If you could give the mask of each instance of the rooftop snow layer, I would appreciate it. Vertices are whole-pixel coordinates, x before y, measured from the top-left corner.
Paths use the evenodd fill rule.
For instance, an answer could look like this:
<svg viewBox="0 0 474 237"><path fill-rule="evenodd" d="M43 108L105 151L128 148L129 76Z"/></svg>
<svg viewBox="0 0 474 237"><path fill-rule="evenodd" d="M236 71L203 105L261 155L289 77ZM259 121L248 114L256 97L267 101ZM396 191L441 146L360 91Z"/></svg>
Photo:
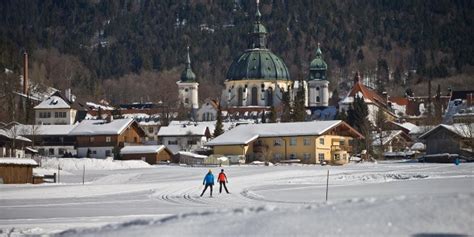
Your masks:
<svg viewBox="0 0 474 237"><path fill-rule="evenodd" d="M77 125L78 124L75 124L71 125L19 125L19 128L20 134L25 135L33 135L33 134L38 136L49 135L59 135L64 136L69 134Z"/></svg>
<svg viewBox="0 0 474 237"><path fill-rule="evenodd" d="M68 109L72 107L65 101L65 100L58 96L52 96L42 102L38 105L33 108L35 109Z"/></svg>
<svg viewBox="0 0 474 237"><path fill-rule="evenodd" d="M84 120L77 125L69 134L72 135L118 135L133 122L133 119L117 119L110 122L103 120Z"/></svg>
<svg viewBox="0 0 474 237"><path fill-rule="evenodd" d="M0 164L18 165L25 165L36 166L38 165L37 162L32 159L22 158L0 158Z"/></svg>
<svg viewBox="0 0 474 237"><path fill-rule="evenodd" d="M144 154L155 153L159 152L165 148L165 146L163 145L146 145L144 146L125 146L125 147L121 149L120 154Z"/></svg>
<svg viewBox="0 0 474 237"><path fill-rule="evenodd" d="M205 124L197 123L193 123L189 124L186 124L174 125L163 127L162 126L158 132L158 136L183 136L192 135L205 136L206 130L206 129L213 130L211 129L209 124L203 123Z"/></svg>
<svg viewBox="0 0 474 237"><path fill-rule="evenodd" d="M204 155L200 155L195 153L190 152L180 151L181 152L177 152L181 155L189 156L195 158L199 158L203 159L208 157Z"/></svg>
<svg viewBox="0 0 474 237"><path fill-rule="evenodd" d="M317 121L305 122L283 123L253 124L245 125L241 125L217 137L206 144L207 146L224 145L237 145L246 144L260 137L274 137L293 136L318 135L322 134L329 129L341 123L341 120L333 120L331 121Z"/></svg>

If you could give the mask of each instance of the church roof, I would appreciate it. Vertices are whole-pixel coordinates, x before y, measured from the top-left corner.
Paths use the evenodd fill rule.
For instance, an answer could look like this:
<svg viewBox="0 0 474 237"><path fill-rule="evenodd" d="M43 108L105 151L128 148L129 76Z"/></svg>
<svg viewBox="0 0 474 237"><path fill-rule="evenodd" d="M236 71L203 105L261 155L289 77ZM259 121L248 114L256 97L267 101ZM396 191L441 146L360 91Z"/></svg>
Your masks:
<svg viewBox="0 0 474 237"><path fill-rule="evenodd" d="M317 49L315 58L311 61L310 68L310 70L327 70L327 64L324 60L322 56L322 52L318 43L318 47Z"/></svg>
<svg viewBox="0 0 474 237"><path fill-rule="evenodd" d="M290 80L289 72L287 67L283 61L277 56L267 49L252 49L246 51L237 58L231 65L228 71L227 76L228 81L229 80L256 79Z"/></svg>
<svg viewBox="0 0 474 237"><path fill-rule="evenodd" d="M189 47L187 47L187 56L186 61L185 68L182 73L180 78L181 82L196 82L196 76L191 67L191 63L189 51Z"/></svg>

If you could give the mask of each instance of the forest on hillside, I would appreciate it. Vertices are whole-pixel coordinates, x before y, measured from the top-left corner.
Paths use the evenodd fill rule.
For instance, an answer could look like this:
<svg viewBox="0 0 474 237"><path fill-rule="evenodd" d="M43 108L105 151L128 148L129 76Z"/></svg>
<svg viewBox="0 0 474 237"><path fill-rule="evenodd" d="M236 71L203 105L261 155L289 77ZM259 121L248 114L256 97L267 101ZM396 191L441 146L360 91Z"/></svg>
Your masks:
<svg viewBox="0 0 474 237"><path fill-rule="evenodd" d="M228 68L234 58L247 48L249 31L254 18L256 5L254 0L82 0L72 1L50 0L37 1L25 0L0 0L0 66L21 75L23 51L30 52L30 78L39 84L60 89L71 88L76 95L85 99L105 99L114 104L135 101L174 101L177 95L175 82L179 79L186 53L186 46L190 45L192 65L200 83L200 98L218 97ZM269 31L269 48L284 60L294 81L307 76L309 65L319 42L330 70L331 90L344 89L344 82L350 80L356 70L375 78L376 86L384 89L389 88L389 94L401 96L407 88L426 88L425 83L432 78L435 83L442 83L443 88L465 89L466 82L473 86L474 45L473 22L474 2L469 0L360 0L356 1L312 0L261 0L262 22ZM427 94L420 90L417 94Z"/></svg>

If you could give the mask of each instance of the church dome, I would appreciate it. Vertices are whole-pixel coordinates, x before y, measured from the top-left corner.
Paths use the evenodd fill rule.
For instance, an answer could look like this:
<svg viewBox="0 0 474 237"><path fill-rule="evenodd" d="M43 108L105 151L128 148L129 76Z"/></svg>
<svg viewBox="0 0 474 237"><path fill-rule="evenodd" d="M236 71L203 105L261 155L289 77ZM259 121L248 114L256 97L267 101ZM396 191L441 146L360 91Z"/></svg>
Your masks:
<svg viewBox="0 0 474 237"><path fill-rule="evenodd" d="M322 52L319 46L316 52L316 56L311 62L310 66L310 70L327 70L327 65L322 56Z"/></svg>
<svg viewBox="0 0 474 237"><path fill-rule="evenodd" d="M261 14L258 7L258 1L257 3L256 20L251 28L249 48L233 61L227 73L227 80L234 80L256 79L271 80L290 80L288 69L284 62L277 56L270 51L266 46L266 35L269 33L261 21Z"/></svg>
<svg viewBox="0 0 474 237"><path fill-rule="evenodd" d="M290 80L288 69L284 62L277 56L267 49L251 49L246 51L237 58L231 65L227 73L227 80L257 79Z"/></svg>

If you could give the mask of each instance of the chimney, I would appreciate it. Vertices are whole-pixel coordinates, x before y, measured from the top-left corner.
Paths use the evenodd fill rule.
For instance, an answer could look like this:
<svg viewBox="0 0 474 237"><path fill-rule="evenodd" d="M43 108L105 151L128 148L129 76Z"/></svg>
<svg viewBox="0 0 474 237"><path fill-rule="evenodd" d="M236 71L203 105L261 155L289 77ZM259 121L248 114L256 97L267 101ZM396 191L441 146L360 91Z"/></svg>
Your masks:
<svg viewBox="0 0 474 237"><path fill-rule="evenodd" d="M24 63L23 80L23 94L28 95L28 77L29 79L28 72L28 55L26 51L24 53Z"/></svg>

